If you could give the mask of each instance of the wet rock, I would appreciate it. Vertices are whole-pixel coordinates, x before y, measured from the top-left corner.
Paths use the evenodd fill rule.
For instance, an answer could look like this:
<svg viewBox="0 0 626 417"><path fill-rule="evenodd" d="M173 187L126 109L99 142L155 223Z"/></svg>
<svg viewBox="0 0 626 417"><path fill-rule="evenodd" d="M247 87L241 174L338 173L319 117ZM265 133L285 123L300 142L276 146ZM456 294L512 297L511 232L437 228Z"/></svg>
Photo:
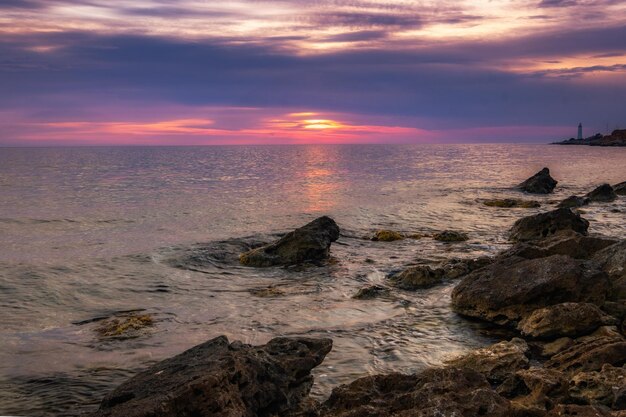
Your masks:
<svg viewBox="0 0 626 417"><path fill-rule="evenodd" d="M572 231L586 236L589 222L578 214L567 208L561 208L552 211L538 214L522 218L516 221L513 226L510 233L510 238L515 241L528 241L546 238L562 231Z"/></svg>
<svg viewBox="0 0 626 417"><path fill-rule="evenodd" d="M141 335L145 329L154 325L154 320L152 316L147 314L138 315L138 314L133 313L107 319L100 321L98 327L96 327L95 331L100 337L123 338L132 338Z"/></svg>
<svg viewBox="0 0 626 417"><path fill-rule="evenodd" d="M403 271L390 276L389 279L393 286L407 290L414 290L428 288L443 282L444 273L443 269L437 268L434 269L429 266L424 265L420 265L407 268Z"/></svg>
<svg viewBox="0 0 626 417"><path fill-rule="evenodd" d="M526 259L516 257L502 258L488 266L468 274L455 288L452 293L452 306L457 313L504 325L516 325L519 320L536 309L565 302L589 302L599 305L603 304L609 284L605 273L599 270L594 263L575 259L561 255L554 255L546 258Z"/></svg>
<svg viewBox="0 0 626 417"><path fill-rule="evenodd" d="M462 259L456 258L450 259L442 263L440 267L443 271L444 278L451 280L459 278L475 270L479 269L492 263L493 262L493 258L485 256L474 259Z"/></svg>
<svg viewBox="0 0 626 417"><path fill-rule="evenodd" d="M275 286L267 286L269 287L251 289L250 292L253 295L258 297L265 298L279 297L285 295L285 292L279 288Z"/></svg>
<svg viewBox="0 0 626 417"><path fill-rule="evenodd" d="M454 231L450 230L446 230L439 233L434 234L433 237L436 240L444 242L456 242L467 241L469 238L467 234L462 232Z"/></svg>
<svg viewBox="0 0 626 417"><path fill-rule="evenodd" d="M603 184L598 187L584 196L591 202L609 202L613 201L618 197L614 190L612 186L608 184Z"/></svg>
<svg viewBox="0 0 626 417"><path fill-rule="evenodd" d="M588 204L589 204L590 200L587 198L574 195L565 199L559 203L557 207L562 208L575 208L584 206Z"/></svg>
<svg viewBox="0 0 626 417"><path fill-rule="evenodd" d="M509 208L537 208L541 206L539 202L534 200L512 199L492 199L488 200L484 200L483 204L490 207Z"/></svg>
<svg viewBox="0 0 626 417"><path fill-rule="evenodd" d="M623 182L622 182L613 186L614 192L619 195L626 195L626 181L625 181Z"/></svg>
<svg viewBox="0 0 626 417"><path fill-rule="evenodd" d="M389 242L406 239L404 235L398 232L390 230L378 230L374 235L371 240L375 241Z"/></svg>
<svg viewBox="0 0 626 417"><path fill-rule="evenodd" d="M545 417L617 417L608 410L602 407L594 406L585 406L570 404L559 404L550 411Z"/></svg>
<svg viewBox="0 0 626 417"><path fill-rule="evenodd" d="M555 255L566 255L578 259L590 259L595 253L616 243L617 240L600 236L586 236L570 231L568 232L561 232L541 240L525 242L518 242L511 248L503 253L501 256L519 256L528 259L540 258Z"/></svg>
<svg viewBox="0 0 626 417"><path fill-rule="evenodd" d="M548 168L543 168L543 169L519 185L520 189L529 193L542 194L546 194L551 193L556 186L558 182L550 176L550 172Z"/></svg>
<svg viewBox="0 0 626 417"><path fill-rule="evenodd" d="M340 230L336 223L328 216L318 218L304 226L288 233L277 241L251 250L240 255L240 262L244 265L256 267L264 267L278 265L290 265L308 262L318 262L326 260L329 256L331 243L339 238Z"/></svg>
<svg viewBox="0 0 626 417"><path fill-rule="evenodd" d="M626 238L613 245L609 246L595 254L592 259L599 264L603 271L608 274L611 284L611 290L608 298L613 301L617 300L626 299Z"/></svg>
<svg viewBox="0 0 626 417"><path fill-rule="evenodd" d="M394 374L370 376L356 380L350 384L341 386L334 389L329 399L322 405L320 417L437 417L444 416L467 417L485 416L496 417L511 417L511 411L509 401L500 396L493 390L484 376L470 369L444 368L435 368L413 375Z"/></svg>
<svg viewBox="0 0 626 417"><path fill-rule="evenodd" d="M600 371L583 372L577 373L571 380L569 390L570 397L578 404L599 405L603 405L608 407L619 406L620 396L620 389L626 389L626 367L614 367L610 365L604 365Z"/></svg>
<svg viewBox="0 0 626 417"><path fill-rule="evenodd" d="M384 286L380 285L371 285L360 289L352 298L362 300L367 300L390 295L390 289Z"/></svg>
<svg viewBox="0 0 626 417"><path fill-rule="evenodd" d="M527 344L523 339L515 338L510 341L505 341L494 344L485 348L479 349L458 358L447 361L447 365L458 368L471 369L478 372L486 377L489 382L494 383L499 383L503 381L513 373L518 370L528 368L529 364L529 360L526 355L529 349Z"/></svg>
<svg viewBox="0 0 626 417"><path fill-rule="evenodd" d="M603 327L590 335L576 339L574 344L570 347L553 356L550 360L545 363L546 367L569 373L575 374L582 371L599 371L604 364L619 366L626 362L626 341L622 335L614 328L608 327Z"/></svg>
<svg viewBox="0 0 626 417"><path fill-rule="evenodd" d="M600 308L593 304L587 303L577 303L569 302L550 306L536 310L521 320L517 327L523 335L538 338L578 337L591 333L600 327L606 325L613 325L618 324L616 319L604 313Z"/></svg>
<svg viewBox="0 0 626 417"><path fill-rule="evenodd" d="M138 417L217 416L227 417L284 415L301 406L313 383L313 378L310 373L311 369L320 364L331 348L332 342L328 339L290 338L275 338L263 346L251 346L239 342L229 343L226 337L222 336L199 345L181 354L161 362L127 381L105 397L94 417Z"/></svg>

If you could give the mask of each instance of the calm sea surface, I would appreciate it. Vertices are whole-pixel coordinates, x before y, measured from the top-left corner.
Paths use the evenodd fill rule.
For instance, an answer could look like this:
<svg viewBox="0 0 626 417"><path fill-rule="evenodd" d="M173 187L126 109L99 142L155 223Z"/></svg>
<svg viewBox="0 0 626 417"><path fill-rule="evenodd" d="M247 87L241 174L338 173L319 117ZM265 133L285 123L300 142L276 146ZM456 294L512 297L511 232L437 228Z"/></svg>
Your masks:
<svg viewBox="0 0 626 417"><path fill-rule="evenodd" d="M221 334L258 345L277 335L325 336L334 339L334 349L316 372L315 396L324 397L336 385L370 373L415 371L494 340L488 331L455 315L448 307L452 283L419 292L395 291L392 298L363 301L350 299L359 288L372 283L384 283L386 274L414 263L435 263L451 257L473 257L497 252L507 246L506 231L518 217L550 209L563 197L586 192L603 182L616 183L626 180L626 149L537 145L422 145L358 146L310 146L131 148L0 149L0 415L67 415L93 409L105 393L141 368ZM232 260L243 242L270 240L325 213L335 218L344 235L331 247L335 261L322 268L244 268ZM511 188L546 165L560 183L554 195L533 197L544 205L539 209L501 209L482 206L481 198L527 197ZM156 324L138 338L106 341L96 335L94 319L137 308L155 316ZM626 197L612 203L588 206L584 211L594 233L626 237ZM380 228L422 233L451 229L468 232L469 242L443 245L428 238L385 243L364 239ZM250 292L273 284L285 294L274 298L257 297ZM184 262L198 254L211 261L190 271Z"/></svg>

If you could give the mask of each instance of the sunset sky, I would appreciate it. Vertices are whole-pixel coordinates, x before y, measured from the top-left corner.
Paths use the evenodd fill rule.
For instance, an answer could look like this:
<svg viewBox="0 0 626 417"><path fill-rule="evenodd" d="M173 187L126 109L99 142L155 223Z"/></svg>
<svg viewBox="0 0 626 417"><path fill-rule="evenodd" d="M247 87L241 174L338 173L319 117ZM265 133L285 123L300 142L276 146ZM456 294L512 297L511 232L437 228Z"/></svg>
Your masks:
<svg viewBox="0 0 626 417"><path fill-rule="evenodd" d="M478 1L338 0L0 0L0 145L162 145L298 143L542 142L574 136L578 122L584 123L586 135L626 126L626 0L508 0Z"/></svg>

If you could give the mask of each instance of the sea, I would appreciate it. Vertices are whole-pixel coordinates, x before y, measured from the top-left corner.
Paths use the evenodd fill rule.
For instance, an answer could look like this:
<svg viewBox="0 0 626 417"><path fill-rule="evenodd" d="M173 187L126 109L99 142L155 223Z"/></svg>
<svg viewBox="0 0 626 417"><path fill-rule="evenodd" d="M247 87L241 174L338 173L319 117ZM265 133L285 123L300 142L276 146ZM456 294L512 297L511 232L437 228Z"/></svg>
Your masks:
<svg viewBox="0 0 626 417"><path fill-rule="evenodd" d="M329 337L334 341L333 350L314 372L313 396L323 399L334 387L365 375L388 372L415 372L499 339L498 331L460 317L450 309L450 294L455 281L420 291L393 290L390 296L365 301L351 298L359 289L372 284L386 285L388 274L416 264L434 265L449 259L492 255L509 246L507 231L518 218L551 209L566 196L584 194L600 184L626 181L626 148L516 144L419 144L411 145L324 145L274 146L0 148L0 415L34 416L75 415L96 409L105 394L141 369L219 335L251 344L262 344L277 336ZM242 247L269 241L324 214L332 217L341 226L341 238L331 246L331 261L322 266L252 268L239 265L236 258ZM626 238L626 197L613 202L586 206L581 212L589 221L591 233ZM96 331L102 321L131 311L152 316L155 323L132 337L104 337ZM379 228L426 235L447 229L468 233L468 242L442 243L428 237L390 242L369 240ZM515 189L516 185L545 166L559 182L554 194L529 196ZM534 209L486 207L482 201L492 198L536 199L542 206ZM278 291L262 297L266 288Z"/></svg>

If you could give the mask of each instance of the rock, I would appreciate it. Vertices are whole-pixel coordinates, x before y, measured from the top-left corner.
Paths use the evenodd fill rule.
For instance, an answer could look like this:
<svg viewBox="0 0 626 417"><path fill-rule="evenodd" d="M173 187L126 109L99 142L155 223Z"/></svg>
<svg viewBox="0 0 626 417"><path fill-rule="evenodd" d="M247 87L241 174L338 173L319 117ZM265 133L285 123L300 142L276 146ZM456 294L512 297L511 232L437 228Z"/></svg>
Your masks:
<svg viewBox="0 0 626 417"><path fill-rule="evenodd" d="M488 200L484 200L483 204L490 207L509 208L537 208L541 206L539 202L534 200L512 199L492 199Z"/></svg>
<svg viewBox="0 0 626 417"><path fill-rule="evenodd" d="M609 246L595 254L592 259L599 264L603 271L608 274L611 284L611 290L609 294L609 299L615 301L615 300L626 299L626 238L613 245Z"/></svg>
<svg viewBox="0 0 626 417"><path fill-rule="evenodd" d="M263 346L252 346L237 342L230 344L225 336L221 336L192 348L181 354L163 361L131 378L105 397L94 417L153 417L202 416L245 417L282 415L298 408L309 392L313 382L310 370L320 364L331 348L333 342L328 339L288 338L275 338Z"/></svg>
<svg viewBox="0 0 626 417"><path fill-rule="evenodd" d="M465 369L471 369L480 373L486 377L489 382L494 383L499 383L518 370L528 368L529 364L529 360L526 355L529 349L527 344L523 339L515 338L508 342L505 341L494 344L485 348L479 349L455 359L445 362L449 366Z"/></svg>
<svg viewBox="0 0 626 417"><path fill-rule="evenodd" d="M365 300L372 299L383 296L388 296L390 293L390 289L384 286L380 285L371 285L360 289L352 298L355 299Z"/></svg>
<svg viewBox="0 0 626 417"><path fill-rule="evenodd" d="M619 195L626 195L626 181L625 181L623 182L622 182L613 186L614 192Z"/></svg>
<svg viewBox="0 0 626 417"><path fill-rule="evenodd" d="M608 364L603 366L600 371L582 372L575 375L571 380L569 390L570 397L578 404L597 405L603 405L611 408L618 400L618 394L620 389L626 389L626 367L614 367Z"/></svg>
<svg viewBox="0 0 626 417"><path fill-rule="evenodd" d="M512 398L512 403L516 409L527 411L521 415L544 415L547 410L553 408L556 403L567 401L569 396L568 391L568 382L564 374L555 370L538 367L534 367L517 371L513 377L509 379L496 390L507 398Z"/></svg>
<svg viewBox="0 0 626 417"><path fill-rule="evenodd" d="M145 329L154 325L154 320L152 316L147 314L139 315L132 313L107 319L101 321L95 331L100 337L125 338L132 338L141 335Z"/></svg>
<svg viewBox="0 0 626 417"><path fill-rule="evenodd" d="M603 184L598 187L584 196L591 202L609 202L613 201L618 197L614 190L612 186L608 184Z"/></svg>
<svg viewBox="0 0 626 417"><path fill-rule="evenodd" d="M516 221L513 226L510 233L510 238L515 241L527 241L541 239L551 236L562 231L573 231L583 235L587 235L587 230L589 226L589 222L568 208L561 208L552 211L538 214L522 218Z"/></svg>
<svg viewBox="0 0 626 417"><path fill-rule="evenodd" d="M414 290L428 288L443 282L444 271L439 268L434 269L429 266L424 265L420 265L407 268L403 271L390 276L389 278L391 283L396 287L407 290Z"/></svg>
<svg viewBox="0 0 626 417"><path fill-rule="evenodd" d="M545 343L541 347L540 355L544 357L551 357L557 354L570 347L574 344L574 340L568 337L562 337L553 341Z"/></svg>
<svg viewBox="0 0 626 417"><path fill-rule="evenodd" d="M388 242L406 239L404 235L398 232L389 230L380 230L375 233L371 240L374 241L379 241Z"/></svg>
<svg viewBox="0 0 626 417"><path fill-rule="evenodd" d="M575 374L582 371L599 371L604 364L610 364L616 366L626 363L626 340L615 328L603 327L595 332L591 335L578 338L572 346L553 356L550 360L545 363L546 367L569 373Z"/></svg>
<svg viewBox="0 0 626 417"><path fill-rule="evenodd" d="M556 186L558 182L550 176L550 172L548 168L543 168L543 169L519 185L520 189L529 193L542 194L546 194L551 193Z"/></svg>
<svg viewBox="0 0 626 417"><path fill-rule="evenodd" d="M469 239L467 234L461 232L449 230L446 230L439 233L434 234L433 237L436 240L444 242L457 242L466 241Z"/></svg>
<svg viewBox="0 0 626 417"><path fill-rule="evenodd" d="M609 411L601 407L593 406L585 406L570 404L559 404L550 411L545 417L616 417Z"/></svg>
<svg viewBox="0 0 626 417"><path fill-rule="evenodd" d="M590 200L587 198L574 195L565 199L559 203L557 207L562 208L575 208L584 206L588 204L589 204Z"/></svg>
<svg viewBox="0 0 626 417"><path fill-rule="evenodd" d="M579 303L567 302L546 307L536 310L521 320L517 327L523 335L538 338L548 339L562 337L576 337L585 335L591 333L603 325L614 325L618 324L616 319L606 314L595 305L588 303Z"/></svg>
<svg viewBox="0 0 626 417"><path fill-rule="evenodd" d="M334 389L329 399L322 405L320 417L440 417L444 416L467 417L485 416L494 417L511 417L511 411L509 401L498 395L481 374L469 369L445 368L432 368L415 375L392 374L370 376L359 379L347 385L343 385Z"/></svg>
<svg viewBox="0 0 626 417"><path fill-rule="evenodd" d="M462 259L456 258L450 259L442 263L440 267L443 271L444 279L447 279L451 280L459 278L477 269L479 269L492 263L493 262L493 258L485 256L474 259Z"/></svg>
<svg viewBox="0 0 626 417"><path fill-rule="evenodd" d="M240 262L244 265L258 267L264 267L278 265L289 265L307 262L318 262L326 260L329 256L331 243L339 238L340 230L336 223L328 216L318 218L304 226L288 233L277 241L251 250L240 255Z"/></svg>
<svg viewBox="0 0 626 417"><path fill-rule="evenodd" d="M554 255L545 258L525 259L517 257L501 258L491 265L475 271L465 276L452 292L452 306L458 313L504 325L516 325L519 320L536 309L564 302L589 302L600 305L604 302L609 283L605 273L599 270L595 264L589 261L576 260L562 255Z"/></svg>
<svg viewBox="0 0 626 417"><path fill-rule="evenodd" d="M269 287L251 289L250 292L253 295L258 297L265 298L279 297L285 295L285 292L279 288L275 286L267 286Z"/></svg>
<svg viewBox="0 0 626 417"><path fill-rule="evenodd" d="M578 259L589 259L597 252L610 246L616 243L617 240L600 236L586 236L570 231L568 232L561 232L541 240L525 242L518 242L511 248L503 253L502 256L519 256L527 259L531 259L556 255L566 255Z"/></svg>

